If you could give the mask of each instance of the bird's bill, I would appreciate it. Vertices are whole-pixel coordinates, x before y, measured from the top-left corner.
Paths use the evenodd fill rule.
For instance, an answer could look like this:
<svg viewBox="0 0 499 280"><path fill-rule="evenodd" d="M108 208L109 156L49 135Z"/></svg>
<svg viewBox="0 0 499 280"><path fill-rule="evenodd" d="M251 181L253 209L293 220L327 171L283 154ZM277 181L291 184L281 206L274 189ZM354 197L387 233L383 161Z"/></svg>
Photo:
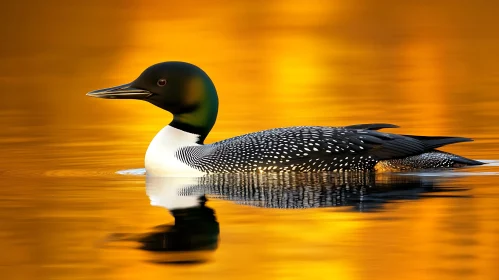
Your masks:
<svg viewBox="0 0 499 280"><path fill-rule="evenodd" d="M131 83L113 87L95 90L87 93L86 95L93 97L109 99L144 99L153 94L146 90L131 87Z"/></svg>

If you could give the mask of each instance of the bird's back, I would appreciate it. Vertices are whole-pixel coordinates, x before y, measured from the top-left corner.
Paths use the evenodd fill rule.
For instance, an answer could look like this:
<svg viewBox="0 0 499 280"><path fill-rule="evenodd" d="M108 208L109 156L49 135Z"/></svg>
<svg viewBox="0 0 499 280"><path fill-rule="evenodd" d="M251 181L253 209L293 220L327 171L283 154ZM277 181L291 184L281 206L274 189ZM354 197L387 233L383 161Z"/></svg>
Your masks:
<svg viewBox="0 0 499 280"><path fill-rule="evenodd" d="M229 172L276 171L301 171L308 172L313 171L364 170L372 170L378 161L402 158L429 152L440 145L469 140L465 138L440 137L437 144L432 137L420 138L416 136L410 136L382 133L372 129L364 129L357 126L345 127L300 126L266 130L239 136L211 144L193 147L184 147L177 152L177 157L187 164L204 172L218 173Z"/></svg>

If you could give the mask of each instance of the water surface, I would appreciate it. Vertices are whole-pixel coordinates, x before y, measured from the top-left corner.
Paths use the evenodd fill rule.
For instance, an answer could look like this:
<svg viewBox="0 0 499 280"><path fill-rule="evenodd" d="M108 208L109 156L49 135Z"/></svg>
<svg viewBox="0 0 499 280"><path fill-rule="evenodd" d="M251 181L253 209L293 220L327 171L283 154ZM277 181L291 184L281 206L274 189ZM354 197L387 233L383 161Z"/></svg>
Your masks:
<svg viewBox="0 0 499 280"><path fill-rule="evenodd" d="M423 279L497 279L499 258L499 182L497 162L499 158L499 48L497 4L484 1L440 1L436 3L385 1L258 1L177 2L153 1L90 1L68 4L53 0L42 2L14 2L3 5L0 52L0 127L2 187L0 191L0 274L3 279ZM199 65L213 78L220 96L220 115L207 143L266 128L294 125L343 125L374 122L394 123L402 127L388 131L408 134L451 135L475 138L475 142L452 145L444 150L493 163L456 172L342 177L327 175L316 177L207 178L200 182L146 182L146 176L116 174L120 170L143 168L143 156L153 135L171 120L171 115L143 102L101 100L84 97L87 91L131 81L148 65L165 60L185 60Z"/></svg>

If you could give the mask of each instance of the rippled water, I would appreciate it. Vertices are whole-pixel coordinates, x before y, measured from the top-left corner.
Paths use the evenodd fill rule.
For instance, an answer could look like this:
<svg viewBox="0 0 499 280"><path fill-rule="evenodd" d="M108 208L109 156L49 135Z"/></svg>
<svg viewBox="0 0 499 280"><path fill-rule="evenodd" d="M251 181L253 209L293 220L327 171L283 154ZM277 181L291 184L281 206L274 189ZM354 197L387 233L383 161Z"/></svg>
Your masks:
<svg viewBox="0 0 499 280"><path fill-rule="evenodd" d="M353 279L498 279L499 247L499 68L497 4L490 2L441 1L434 3L391 1L252 1L182 2L148 1L88 1L69 4L52 1L3 3L0 52L0 129L2 187L0 191L0 274L3 279ZM148 65L164 60L185 60L201 66L213 78L220 96L220 114L207 143L266 128L294 125L342 125L373 122L394 123L402 127L386 131L409 134L462 136L474 138L476 142L451 145L444 150L488 162L483 166L452 171L399 174L233 175L151 180L142 175L143 159L148 143L172 116L143 102L101 100L84 97L87 91L131 81Z"/></svg>

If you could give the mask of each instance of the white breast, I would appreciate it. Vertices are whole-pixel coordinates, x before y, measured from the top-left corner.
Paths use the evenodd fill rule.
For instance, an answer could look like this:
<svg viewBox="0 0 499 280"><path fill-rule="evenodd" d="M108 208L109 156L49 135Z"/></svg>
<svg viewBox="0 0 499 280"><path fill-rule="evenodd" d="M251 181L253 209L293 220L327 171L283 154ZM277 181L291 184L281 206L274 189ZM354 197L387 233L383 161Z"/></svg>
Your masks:
<svg viewBox="0 0 499 280"><path fill-rule="evenodd" d="M188 133L170 126L166 126L160 131L158 133L151 142L146 153L145 160L145 167L148 176L185 176L200 175L204 174L200 171L191 167L180 161L175 156L175 152L180 148L188 146L198 146L197 142L199 138L199 135Z"/></svg>

